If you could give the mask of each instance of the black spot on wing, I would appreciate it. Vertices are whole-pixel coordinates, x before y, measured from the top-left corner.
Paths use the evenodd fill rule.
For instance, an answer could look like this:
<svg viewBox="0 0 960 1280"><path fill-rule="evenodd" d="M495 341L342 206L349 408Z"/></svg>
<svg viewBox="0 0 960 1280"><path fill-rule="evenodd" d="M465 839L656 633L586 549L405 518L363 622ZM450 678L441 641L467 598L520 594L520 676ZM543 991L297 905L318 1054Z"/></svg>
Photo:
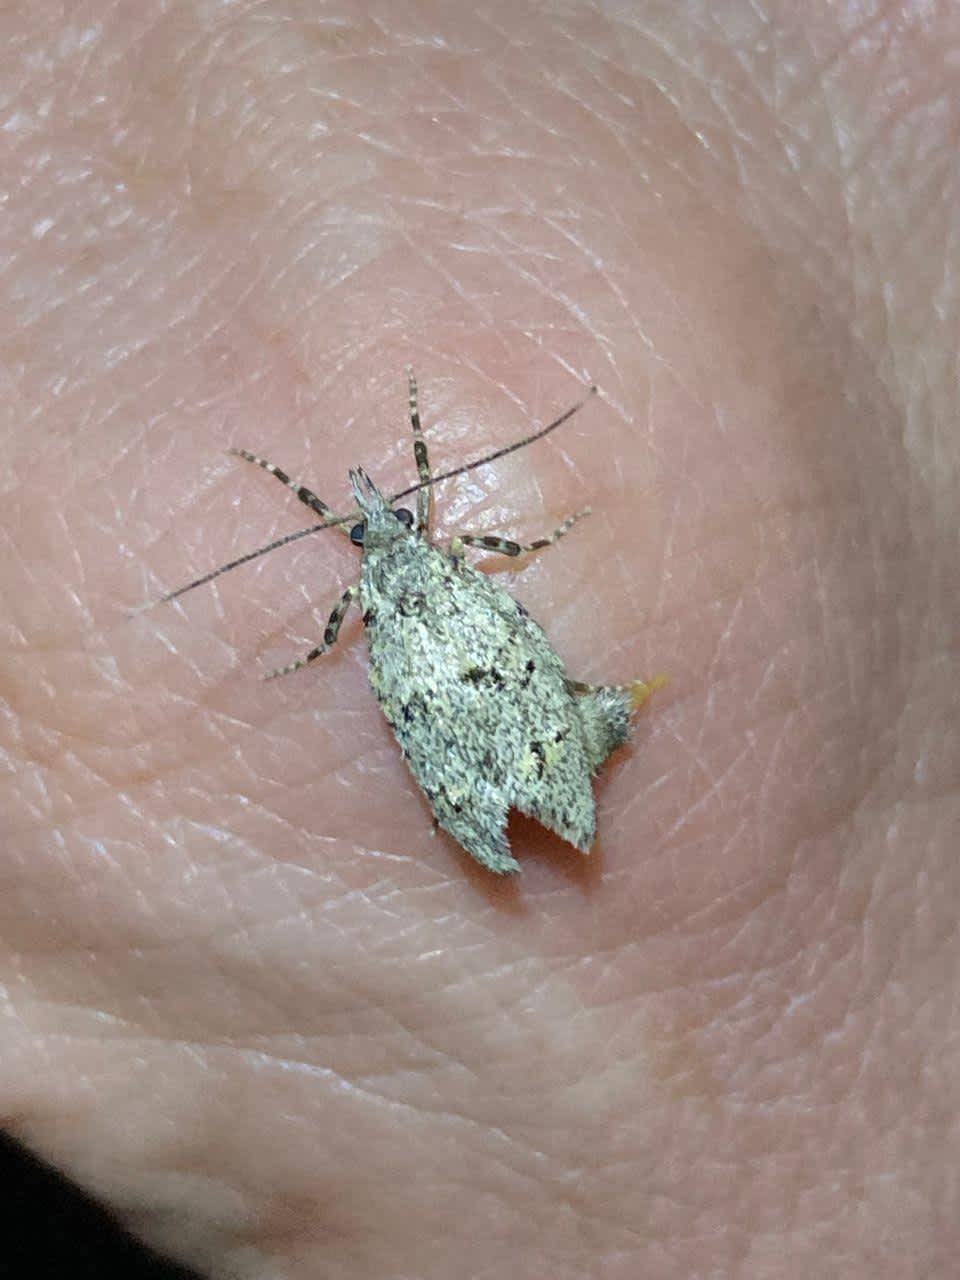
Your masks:
<svg viewBox="0 0 960 1280"><path fill-rule="evenodd" d="M505 681L501 672L495 668L485 668L478 666L474 666L465 670L461 676L461 680L465 683L476 686L487 685L499 689L504 687Z"/></svg>
<svg viewBox="0 0 960 1280"><path fill-rule="evenodd" d="M399 614L404 617L422 617L427 611L427 598L423 592L414 591L405 593L398 598L396 607Z"/></svg>

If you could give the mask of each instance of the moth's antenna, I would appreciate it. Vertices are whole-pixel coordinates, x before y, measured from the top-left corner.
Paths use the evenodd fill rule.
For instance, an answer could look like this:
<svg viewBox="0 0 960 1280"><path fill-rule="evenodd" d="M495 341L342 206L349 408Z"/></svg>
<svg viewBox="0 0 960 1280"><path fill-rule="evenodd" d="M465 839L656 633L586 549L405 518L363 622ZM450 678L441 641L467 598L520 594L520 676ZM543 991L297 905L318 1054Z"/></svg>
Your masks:
<svg viewBox="0 0 960 1280"><path fill-rule="evenodd" d="M288 534L229 562L193 581L130 611L130 617L136 616L159 605L173 600L198 587L205 585L224 574L276 549L324 529L346 524L354 520L360 512L353 513Z"/></svg>
<svg viewBox="0 0 960 1280"><path fill-rule="evenodd" d="M348 514L293 532L241 556L194 580L131 611L129 616L136 616L157 606L171 601L265 554L327 528L348 524L358 519L362 514L357 510ZM465 473L510 454L547 436L574 416L598 390L597 385L592 385L587 396L543 428L509 445L500 448L473 461L437 475L399 491L387 499L389 505L420 490Z"/></svg>
<svg viewBox="0 0 960 1280"><path fill-rule="evenodd" d="M401 498L406 497L419 490L473 470L521 449L543 438L565 423L587 404L589 399L599 391L596 385L590 385L588 396L575 404L552 422L535 432L511 444L496 450L473 461L448 471L432 476L426 480L393 494L389 500L391 504Z"/></svg>

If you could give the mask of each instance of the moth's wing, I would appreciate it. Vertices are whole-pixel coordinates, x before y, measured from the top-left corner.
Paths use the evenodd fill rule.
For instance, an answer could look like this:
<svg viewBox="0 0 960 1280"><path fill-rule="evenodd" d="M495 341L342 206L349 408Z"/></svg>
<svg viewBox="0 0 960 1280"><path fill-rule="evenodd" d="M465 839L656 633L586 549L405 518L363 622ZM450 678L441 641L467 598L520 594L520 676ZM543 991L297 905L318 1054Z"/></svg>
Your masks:
<svg viewBox="0 0 960 1280"><path fill-rule="evenodd" d="M512 807L537 821L585 854L590 852L596 836L595 800L588 782L586 789L576 796L571 793L573 804L560 798L555 790L547 791L533 786L515 796Z"/></svg>
<svg viewBox="0 0 960 1280"><path fill-rule="evenodd" d="M508 814L508 806L499 795L492 794L487 801L474 797L469 807L456 810L442 793L437 793L431 800L431 806L439 823L467 852L488 869L498 874L514 873L520 870L520 865L512 855L505 831Z"/></svg>
<svg viewBox="0 0 960 1280"><path fill-rule="evenodd" d="M502 786L497 783L497 771L481 726L470 725L470 706L461 704L458 689L447 690L445 710L438 712L436 704L428 706L414 695L404 705L406 709L396 721L387 714L411 771L439 823L472 856L498 875L520 870L505 835L510 804Z"/></svg>
<svg viewBox="0 0 960 1280"><path fill-rule="evenodd" d="M441 826L482 864L499 873L517 870L505 833L509 809L516 806L586 852L594 837L595 815L586 738L562 664L541 628L493 580L423 544L405 566L395 566L387 589L361 578L371 662L370 681L413 773Z"/></svg>
<svg viewBox="0 0 960 1280"><path fill-rule="evenodd" d="M437 716L414 700L411 715L391 722L410 769L439 823L468 853L493 872L503 874L518 871L520 866L512 856L506 834L509 806L504 789L487 775L483 762L484 746L472 736L458 731L464 716Z"/></svg>
<svg viewBox="0 0 960 1280"><path fill-rule="evenodd" d="M535 725L535 730L528 730L523 751L516 763L508 793L511 806L536 820L584 853L588 853L595 839L596 820L589 759L575 700L567 688L565 677L550 664L541 675L536 675L525 694L530 700L529 710L524 714L528 726Z"/></svg>
<svg viewBox="0 0 960 1280"><path fill-rule="evenodd" d="M541 722L559 726L551 740L549 731L540 735L545 741L533 743L539 768L517 770L517 787L511 794L511 805L537 820L587 854L595 840L596 822L592 776L612 752L629 739L630 692L620 687L602 687L583 695L571 694L565 676L558 685L554 671L547 671L541 685L532 687Z"/></svg>

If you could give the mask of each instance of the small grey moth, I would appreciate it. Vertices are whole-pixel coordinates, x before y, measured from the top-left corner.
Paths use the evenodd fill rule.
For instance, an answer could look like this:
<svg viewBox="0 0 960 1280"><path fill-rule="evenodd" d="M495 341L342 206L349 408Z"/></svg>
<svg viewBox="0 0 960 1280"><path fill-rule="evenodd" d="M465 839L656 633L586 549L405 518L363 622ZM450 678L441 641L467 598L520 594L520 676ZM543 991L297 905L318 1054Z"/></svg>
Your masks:
<svg viewBox="0 0 960 1280"><path fill-rule="evenodd" d="M592 778L611 753L629 738L631 714L664 682L662 678L625 685L589 685L571 678L543 630L504 589L464 560L468 545L512 557L549 546L569 532L589 508L567 518L553 533L525 544L495 535L458 534L445 550L429 541L433 485L531 444L568 420L585 402L580 402L545 428L469 464L432 477L420 420L416 380L409 369L409 407L418 484L386 497L360 467L349 474L357 511L339 517L312 491L260 456L238 448L229 451L274 475L321 518L322 523L280 539L165 595L158 603L172 599L276 547L326 527L336 527L363 551L360 579L345 590L329 615L321 645L270 676L286 675L316 661L335 644L346 613L354 603L361 611L369 648L371 686L439 826L485 867L499 875L520 870L505 835L509 811L514 808L532 817L587 854L595 840L596 822ZM416 492L416 512L394 503Z"/></svg>

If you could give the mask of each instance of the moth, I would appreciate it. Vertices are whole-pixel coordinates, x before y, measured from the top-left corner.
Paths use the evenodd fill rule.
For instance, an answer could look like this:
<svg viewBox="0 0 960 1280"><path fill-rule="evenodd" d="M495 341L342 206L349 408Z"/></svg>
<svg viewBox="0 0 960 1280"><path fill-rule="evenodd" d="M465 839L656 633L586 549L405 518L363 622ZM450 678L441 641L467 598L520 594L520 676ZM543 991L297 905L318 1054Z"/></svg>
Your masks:
<svg viewBox="0 0 960 1280"><path fill-rule="evenodd" d="M591 780L613 751L629 739L631 716L663 682L662 678L623 685L590 685L570 677L543 629L507 591L466 562L467 546L513 558L550 546L568 533L590 508L569 517L550 534L524 544L499 535L460 533L444 548L429 539L434 485L527 446L558 428L585 404L583 400L542 429L484 457L439 475L432 475L419 414L417 380L408 369L409 411L418 484L386 497L361 467L348 473L357 510L339 517L312 491L267 460L242 448L229 451L275 476L321 519L321 523L274 541L160 598L169 601L274 548L327 527L336 527L363 552L359 580L345 589L329 615L321 644L267 678L288 675L318 660L336 644L342 623L352 605L360 609L369 647L369 681L413 775L440 826L482 865L498 875L520 870L505 834L510 809L526 813L586 854L596 839L596 810ZM395 503L415 492L415 511Z"/></svg>

